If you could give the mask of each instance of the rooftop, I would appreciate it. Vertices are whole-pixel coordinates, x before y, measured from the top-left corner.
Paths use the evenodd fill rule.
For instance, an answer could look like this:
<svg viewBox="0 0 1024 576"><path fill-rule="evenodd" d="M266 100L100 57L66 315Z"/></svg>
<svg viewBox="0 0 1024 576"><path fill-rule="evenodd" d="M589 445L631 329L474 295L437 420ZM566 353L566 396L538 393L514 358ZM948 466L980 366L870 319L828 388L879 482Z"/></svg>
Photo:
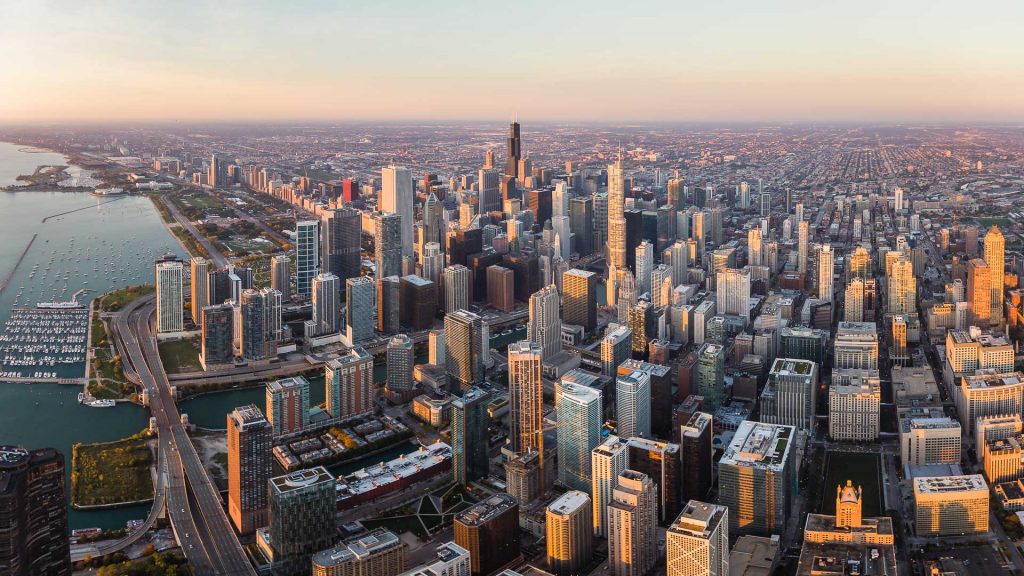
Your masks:
<svg viewBox="0 0 1024 576"><path fill-rule="evenodd" d="M255 426L266 425L267 421L261 410L254 404L247 405L235 408L229 415L235 422L235 426L239 429L244 430Z"/></svg>
<svg viewBox="0 0 1024 576"><path fill-rule="evenodd" d="M983 491L987 494L988 488L982 476L978 474L971 475L950 476L930 477L920 477L914 478L914 489L915 493L947 493L977 491Z"/></svg>
<svg viewBox="0 0 1024 576"><path fill-rule="evenodd" d="M908 432L913 429L956 429L958 432L961 428L959 421L949 417L925 417L921 418L909 418L901 421L901 427L903 431Z"/></svg>
<svg viewBox="0 0 1024 576"><path fill-rule="evenodd" d="M455 521L468 526L475 526L483 524L513 508L518 505L516 498L508 494L502 493L497 493L486 500L477 504L455 516Z"/></svg>
<svg viewBox="0 0 1024 576"><path fill-rule="evenodd" d="M272 392L280 391L282 390L301 386L308 387L309 383L303 376L296 376L272 381L267 384L267 389Z"/></svg>
<svg viewBox="0 0 1024 576"><path fill-rule="evenodd" d="M574 490L565 493L548 505L547 510L551 513L561 515L569 515L576 511L582 507L588 507L592 504L589 496L583 492Z"/></svg>
<svg viewBox="0 0 1024 576"><path fill-rule="evenodd" d="M724 506L706 503L691 499L680 514L669 528L668 531L672 533L680 533L699 538L707 538L714 532L721 521L725 519L728 511Z"/></svg>
<svg viewBox="0 0 1024 576"><path fill-rule="evenodd" d="M765 468L776 472L782 470L788 461L790 442L795 430L792 426L769 424L746 420L740 424L720 461L721 465L756 468Z"/></svg>
<svg viewBox="0 0 1024 576"><path fill-rule="evenodd" d="M973 375L966 375L962 377L962 386L973 389L997 388L1011 386L1020 386L1024 385L1024 378L1020 372L997 373L991 370L979 370L977 374Z"/></svg>
<svg viewBox="0 0 1024 576"><path fill-rule="evenodd" d="M371 532L343 542L332 548L318 552L312 556L312 564L322 566L338 566L347 562L365 558L373 554L405 545L396 535L385 529L378 529Z"/></svg>
<svg viewBox="0 0 1024 576"><path fill-rule="evenodd" d="M288 474L272 478L271 483L273 490L279 493L286 493L311 487L320 484L330 482L332 487L335 479L324 467L320 466L314 468L293 472Z"/></svg>
<svg viewBox="0 0 1024 576"><path fill-rule="evenodd" d="M810 375L816 368L815 362L809 360L786 358L777 358L773 363L771 370L771 374L784 375L789 375L793 374L800 375Z"/></svg>

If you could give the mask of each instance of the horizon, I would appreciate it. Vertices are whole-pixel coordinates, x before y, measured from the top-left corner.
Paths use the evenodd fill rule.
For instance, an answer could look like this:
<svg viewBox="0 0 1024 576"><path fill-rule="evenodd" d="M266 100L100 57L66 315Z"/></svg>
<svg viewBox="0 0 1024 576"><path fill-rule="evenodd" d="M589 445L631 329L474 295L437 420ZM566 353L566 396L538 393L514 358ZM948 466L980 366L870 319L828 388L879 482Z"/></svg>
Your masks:
<svg viewBox="0 0 1024 576"><path fill-rule="evenodd" d="M683 5L654 1L623 6L614 3L479 5L457 2L429 5L399 0L381 3L349 2L337 6L309 0L287 8L270 2L186 2L169 15L161 3L113 1L83 6L36 2L7 7L15 26L0 39L0 83L8 89L0 105L0 124L184 122L353 122L486 121L515 114L538 121L580 123L1024 123L1024 46L1014 39L1024 20L1024 4L997 0L973 7L973 14L996 17L965 18L956 2L867 3L855 9L797 0L766 6L744 0L726 5Z"/></svg>

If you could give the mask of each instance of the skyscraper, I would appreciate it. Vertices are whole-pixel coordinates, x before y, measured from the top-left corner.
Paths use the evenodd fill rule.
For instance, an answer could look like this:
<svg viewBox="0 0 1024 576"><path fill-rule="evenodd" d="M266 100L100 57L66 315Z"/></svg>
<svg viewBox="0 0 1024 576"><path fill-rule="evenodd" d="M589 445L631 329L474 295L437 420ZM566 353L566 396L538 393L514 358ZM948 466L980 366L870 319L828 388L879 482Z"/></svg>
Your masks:
<svg viewBox="0 0 1024 576"><path fill-rule="evenodd" d="M331 334L340 331L340 295L341 284L338 276L330 272L317 274L312 280L312 320L317 334Z"/></svg>
<svg viewBox="0 0 1024 576"><path fill-rule="evenodd" d="M916 279L913 272L913 263L905 257L898 257L891 265L888 281L888 305L887 312L891 314L907 314L916 313Z"/></svg>
<svg viewBox="0 0 1024 576"><path fill-rule="evenodd" d="M349 278L359 276L361 268L361 213L357 210L348 207L324 211L321 220L322 235L321 242L322 260L321 271L333 273L343 282Z"/></svg>
<svg viewBox="0 0 1024 576"><path fill-rule="evenodd" d="M506 175L514 178L519 178L521 182L527 175L521 175L518 171L519 165L522 155L520 132L520 124L515 120L510 123L507 149L508 155L507 162Z"/></svg>
<svg viewBox="0 0 1024 576"><path fill-rule="evenodd" d="M720 313L741 316L749 320L750 310L750 303L751 277L748 269L725 268L715 274L717 286L717 308Z"/></svg>
<svg viewBox="0 0 1024 576"><path fill-rule="evenodd" d="M798 224L798 272L806 274L808 267L807 267L809 248L809 226L808 222L801 220Z"/></svg>
<svg viewBox="0 0 1024 576"><path fill-rule="evenodd" d="M795 471L793 461L795 428L789 426L766 424L747 420L741 423L718 465L719 489L719 502L729 509L729 533L762 535L779 534L785 529L794 483Z"/></svg>
<svg viewBox="0 0 1024 576"><path fill-rule="evenodd" d="M705 398L705 406L712 412L720 407L725 395L724 384L724 374L725 350L723 346L706 341L701 347L698 352L697 393Z"/></svg>
<svg viewBox="0 0 1024 576"><path fill-rule="evenodd" d="M7 576L68 576L73 572L71 567L64 456L53 448L29 450L13 446L0 446L0 551L0 571Z"/></svg>
<svg viewBox="0 0 1024 576"><path fill-rule="evenodd" d="M375 308L375 286L373 280L367 277L360 276L346 280L346 329L345 340L346 344L351 346L357 343L370 339L374 334L373 312Z"/></svg>
<svg viewBox="0 0 1024 576"><path fill-rule="evenodd" d="M691 499L680 514L668 529L666 536L667 576L729 576L729 533L728 508Z"/></svg>
<svg viewBox="0 0 1024 576"><path fill-rule="evenodd" d="M529 319L526 338L539 344L545 361L562 350L561 339L560 297L556 287L552 284L540 289L529 298Z"/></svg>
<svg viewBox="0 0 1024 576"><path fill-rule="evenodd" d="M266 415L271 424L274 435L278 436L301 431L309 425L309 383L302 375L269 382L266 386Z"/></svg>
<svg viewBox="0 0 1024 576"><path fill-rule="evenodd" d="M478 174L479 200L480 212L482 215L501 210L500 181L500 175L498 171L493 169L481 169Z"/></svg>
<svg viewBox="0 0 1024 576"><path fill-rule="evenodd" d="M471 286L470 271L466 266L459 264L455 264L445 268L443 274L443 278L445 302L445 313L451 313L460 310L468 310L471 299Z"/></svg>
<svg viewBox="0 0 1024 576"><path fill-rule="evenodd" d="M619 437L626 439L636 437L651 438L651 399L650 376L647 372L636 370L629 374L620 376L616 380L616 399L617 433Z"/></svg>
<svg viewBox="0 0 1024 576"><path fill-rule="evenodd" d="M608 565L612 576L644 576L656 563L658 545L656 535L657 514L656 487L653 481L642 473L627 469L618 477L617 484L612 493L612 499L608 506Z"/></svg>
<svg viewBox="0 0 1024 576"><path fill-rule="evenodd" d="M621 270L626 268L627 259L626 254L626 224L624 212L625 198L625 181L622 161L621 156L615 163L608 165L608 218L607 222L608 236L608 260L609 270Z"/></svg>
<svg viewBox="0 0 1024 576"><path fill-rule="evenodd" d="M677 516L682 507L680 496L682 487L682 474L679 444L653 440L645 438L630 438L627 442L629 453L629 468L648 476L656 484L657 504L656 518L665 525Z"/></svg>
<svg viewBox="0 0 1024 576"><path fill-rule="evenodd" d="M694 412L686 422L680 424L680 445L683 474L682 485L682 500L702 499L706 497L712 485L713 479L713 415L703 412Z"/></svg>
<svg viewBox="0 0 1024 576"><path fill-rule="evenodd" d="M445 315L445 363L450 387L454 390L464 390L483 382L483 371L482 352L484 343L483 338L483 322L480 316L465 310L457 310Z"/></svg>
<svg viewBox="0 0 1024 576"><path fill-rule="evenodd" d="M336 531L335 517L336 507L336 480L322 465L315 468L303 470L272 478L269 482L269 522L270 544L274 552L272 572L284 576L298 576L310 573L310 559L313 554L333 545Z"/></svg>
<svg viewBox="0 0 1024 576"><path fill-rule="evenodd" d="M403 220L398 214L390 213L374 213L372 217L374 225L374 235L376 278L382 278L402 275L402 232Z"/></svg>
<svg viewBox="0 0 1024 576"><path fill-rule="evenodd" d="M608 513L608 505L612 500L612 493L618 482L619 476L629 468L629 452L626 442L615 435L609 435L591 454L591 491L593 502L594 536L603 537L607 535Z"/></svg>
<svg viewBox="0 0 1024 576"><path fill-rule="evenodd" d="M823 244L820 248L818 254L818 298L825 302L832 302L833 298L834 252L829 244Z"/></svg>
<svg viewBox="0 0 1024 576"><path fill-rule="evenodd" d="M290 300L291 296L291 291L290 287L291 279L291 265L289 256L286 254L273 256L271 263L271 288L281 292L283 300Z"/></svg>
<svg viewBox="0 0 1024 576"><path fill-rule="evenodd" d="M233 308L230 304L220 304L205 307L202 311L202 328L200 360L205 370L212 365L230 363L234 357L234 340L233 329L234 325Z"/></svg>
<svg viewBox="0 0 1024 576"><path fill-rule="evenodd" d="M557 418L559 425L557 438L558 468L558 480L564 485L575 490L590 491L591 483L592 451L597 448L601 440L601 428L603 421L602 393L599 389L570 382L563 381L556 384L558 391Z"/></svg>
<svg viewBox="0 0 1024 576"><path fill-rule="evenodd" d="M203 308L210 304L209 297L209 265L206 259L202 257L193 257L191 260L191 314L194 323L201 327L203 322L202 313Z"/></svg>
<svg viewBox="0 0 1024 576"><path fill-rule="evenodd" d="M176 258L162 258L156 262L156 311L158 332L179 332L184 330L183 303L183 263Z"/></svg>
<svg viewBox="0 0 1024 576"><path fill-rule="evenodd" d="M414 199L413 183L410 171L406 168L395 166L382 167L382 189L380 195L379 210L386 213L397 214L400 218L400 238L398 262L403 257L413 257ZM393 274L401 275L401 268Z"/></svg>
<svg viewBox="0 0 1024 576"><path fill-rule="evenodd" d="M454 515L453 527L455 543L469 551L472 576L486 576L497 573L500 569L520 558L519 502L507 493L498 493Z"/></svg>
<svg viewBox="0 0 1024 576"><path fill-rule="evenodd" d="M373 412L374 407L373 398L373 356L360 346L356 346L340 357L328 361L325 366L326 410L334 418L342 419Z"/></svg>
<svg viewBox="0 0 1024 576"><path fill-rule="evenodd" d="M748 263L753 266L758 266L762 265L762 257L763 253L762 246L762 236L760 228L755 227L748 230Z"/></svg>
<svg viewBox="0 0 1024 576"><path fill-rule="evenodd" d="M993 275L985 259L975 258L968 262L968 284L967 289L971 312L971 322L980 327L988 327L991 321L992 301L992 290L991 283Z"/></svg>
<svg viewBox="0 0 1024 576"><path fill-rule="evenodd" d="M412 340L406 334L398 334L389 339L386 350L387 388L391 392L406 393L413 389L412 374L415 362L414 348Z"/></svg>
<svg viewBox="0 0 1024 576"><path fill-rule="evenodd" d="M765 423L786 425L808 430L812 429L817 399L818 377L818 364L807 360L799 359L776 358L769 372L768 380L763 389L760 399L761 415L760 420Z"/></svg>
<svg viewBox="0 0 1024 576"><path fill-rule="evenodd" d="M259 291L252 289L242 290L237 307L238 313L237 331L236 335L238 354L243 358L251 360L262 360L268 356L268 339L266 331L266 317L267 311L266 300Z"/></svg>
<svg viewBox="0 0 1024 576"><path fill-rule="evenodd" d="M632 334L628 326L620 325L606 333L600 344L600 356L602 367L602 374L609 376L616 376L619 365L624 361L630 357Z"/></svg>
<svg viewBox="0 0 1024 576"><path fill-rule="evenodd" d="M638 294L650 293L651 289L651 273L653 269L653 264L654 246L649 242L645 240L639 244L635 250L635 266L636 276L635 280Z"/></svg>
<svg viewBox="0 0 1024 576"><path fill-rule="evenodd" d="M543 390L541 348L537 343L525 340L508 345L509 403L509 447L513 454L520 454L532 450L540 451L543 459Z"/></svg>
<svg viewBox="0 0 1024 576"><path fill-rule="evenodd" d="M479 388L471 387L466 389L462 397L452 400L451 436L453 452L452 467L455 480L463 486L485 477L489 474L489 435L488 430L490 417L488 411L491 394Z"/></svg>
<svg viewBox="0 0 1024 576"><path fill-rule="evenodd" d="M227 415L228 489L228 514L240 534L251 534L258 528L267 525L267 484L272 472L272 433L271 426L257 406L251 404L236 408Z"/></svg>
<svg viewBox="0 0 1024 576"><path fill-rule="evenodd" d="M299 298L308 298L311 294L313 278L319 273L319 260L320 254L319 239L319 222L314 220L296 222L296 241L295 245L296 255L296 293Z"/></svg>
<svg viewBox="0 0 1024 576"><path fill-rule="evenodd" d="M1003 290L1005 271L1005 239L998 227L993 224L984 237L984 259L989 269L991 277L990 282L990 305L991 309L990 320L991 325L1001 325L1003 321Z"/></svg>
<svg viewBox="0 0 1024 576"><path fill-rule="evenodd" d="M584 569L589 565L592 558L592 536L593 528L591 499L585 492L573 490L563 494L547 507L545 518L547 554L547 563L549 571L557 576L576 576L583 573Z"/></svg>

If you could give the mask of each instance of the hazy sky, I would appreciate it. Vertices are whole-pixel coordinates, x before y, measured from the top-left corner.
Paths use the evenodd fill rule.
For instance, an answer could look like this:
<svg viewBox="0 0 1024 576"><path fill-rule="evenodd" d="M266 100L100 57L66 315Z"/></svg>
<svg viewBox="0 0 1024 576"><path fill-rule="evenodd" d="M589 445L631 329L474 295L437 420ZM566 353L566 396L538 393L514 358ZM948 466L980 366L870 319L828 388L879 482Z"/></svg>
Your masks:
<svg viewBox="0 0 1024 576"><path fill-rule="evenodd" d="M713 121L840 120L1024 120L1024 1L864 0L772 1L768 0L582 1L487 0L458 2L380 0L296 1L176 1L0 0L0 122L79 120L505 119L517 112L522 120L651 120Z"/></svg>

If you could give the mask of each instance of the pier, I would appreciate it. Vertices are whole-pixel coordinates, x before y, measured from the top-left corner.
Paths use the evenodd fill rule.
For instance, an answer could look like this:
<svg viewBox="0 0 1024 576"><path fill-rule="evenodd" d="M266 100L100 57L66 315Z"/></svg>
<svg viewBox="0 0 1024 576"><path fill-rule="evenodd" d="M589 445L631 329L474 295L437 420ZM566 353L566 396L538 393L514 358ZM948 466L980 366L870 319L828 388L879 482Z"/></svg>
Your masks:
<svg viewBox="0 0 1024 576"><path fill-rule="evenodd" d="M46 223L47 220L61 216L81 211L94 208L101 205L119 200L126 196L118 196L118 197L108 200L104 202L99 202L96 204L75 209L70 210L63 212L44 217L41 221L42 223Z"/></svg>
<svg viewBox="0 0 1024 576"><path fill-rule="evenodd" d="M0 295L4 292L13 279L16 272L27 255L38 235L38 233L34 234L9 273L0 285Z"/></svg>

